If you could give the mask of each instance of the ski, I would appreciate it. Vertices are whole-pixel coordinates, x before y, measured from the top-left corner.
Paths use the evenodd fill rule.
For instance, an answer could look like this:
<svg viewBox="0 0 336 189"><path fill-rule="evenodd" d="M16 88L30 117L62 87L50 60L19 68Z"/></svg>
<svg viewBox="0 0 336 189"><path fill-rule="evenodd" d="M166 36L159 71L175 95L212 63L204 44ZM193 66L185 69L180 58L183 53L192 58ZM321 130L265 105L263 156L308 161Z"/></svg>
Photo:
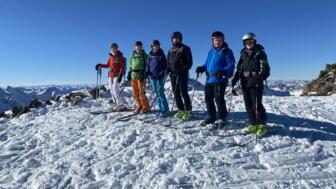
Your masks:
<svg viewBox="0 0 336 189"><path fill-rule="evenodd" d="M129 118L138 114L139 113L133 112L132 113L119 117L114 120L117 121L125 121L125 119Z"/></svg>
<svg viewBox="0 0 336 189"><path fill-rule="evenodd" d="M107 114L115 112L129 112L134 110L130 109L127 108L123 110L110 109L106 110L103 110L88 112L93 115Z"/></svg>

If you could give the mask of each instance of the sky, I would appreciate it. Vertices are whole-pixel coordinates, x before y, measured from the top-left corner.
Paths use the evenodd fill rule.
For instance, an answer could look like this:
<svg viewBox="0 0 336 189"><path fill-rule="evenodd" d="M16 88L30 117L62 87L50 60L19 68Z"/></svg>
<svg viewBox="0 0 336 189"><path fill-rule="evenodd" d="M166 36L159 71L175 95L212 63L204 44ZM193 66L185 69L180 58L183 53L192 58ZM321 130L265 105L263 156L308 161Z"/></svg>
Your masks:
<svg viewBox="0 0 336 189"><path fill-rule="evenodd" d="M166 53L172 45L170 37L172 32L179 31L183 33L183 42L191 48L194 60L191 72L191 77L195 77L194 71L196 67L203 64L211 47L211 32L218 30L224 32L226 40L238 61L242 44L241 38L245 32L256 32L258 42L265 47L271 69L270 80L310 80L316 78L327 63L336 63L336 0L242 0L238 1L230 0L171 0L167 1L151 0L134 1L130 0L0 0L0 86L11 86L57 84L96 84L96 73L94 66L98 63L107 63L110 43L116 42L128 60L134 48L134 43L137 39L142 41L147 53L150 49L150 44L153 39L157 39L161 42L161 46ZM103 82L107 82L107 70L103 71Z"/></svg>

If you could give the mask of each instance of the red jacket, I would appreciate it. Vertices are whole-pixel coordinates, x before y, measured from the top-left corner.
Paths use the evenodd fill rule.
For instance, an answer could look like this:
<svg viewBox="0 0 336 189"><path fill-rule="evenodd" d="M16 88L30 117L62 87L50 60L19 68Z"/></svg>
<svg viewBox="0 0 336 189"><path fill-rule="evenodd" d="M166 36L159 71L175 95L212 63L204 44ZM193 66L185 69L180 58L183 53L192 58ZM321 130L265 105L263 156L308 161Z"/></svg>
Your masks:
<svg viewBox="0 0 336 189"><path fill-rule="evenodd" d="M101 64L101 67L106 68L110 68L110 70L108 74L108 77L117 77L123 75L125 71L125 63L126 65L125 59L121 51L117 51L116 55L112 55L110 52L110 56L107 62L107 64Z"/></svg>

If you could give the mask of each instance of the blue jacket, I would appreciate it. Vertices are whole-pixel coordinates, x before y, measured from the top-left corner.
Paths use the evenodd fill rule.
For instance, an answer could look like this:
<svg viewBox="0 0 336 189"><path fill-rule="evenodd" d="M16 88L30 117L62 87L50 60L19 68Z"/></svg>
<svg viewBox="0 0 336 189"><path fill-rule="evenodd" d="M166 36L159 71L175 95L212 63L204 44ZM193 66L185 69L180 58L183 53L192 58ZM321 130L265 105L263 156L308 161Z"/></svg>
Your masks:
<svg viewBox="0 0 336 189"><path fill-rule="evenodd" d="M146 72L150 77L152 79L162 79L165 75L165 74L167 67L167 59L162 49L159 49L158 53L156 54L153 53L153 51L150 52L147 61Z"/></svg>
<svg viewBox="0 0 336 189"><path fill-rule="evenodd" d="M223 83L227 84L229 79L227 78L232 77L235 67L235 59L232 51L224 41L224 43L221 47L216 49L212 48L208 54L208 56L205 63L202 67L206 67L207 76L206 83L211 84L219 83ZM219 70L223 70L227 72L227 76L225 76L219 79L217 77L217 73Z"/></svg>

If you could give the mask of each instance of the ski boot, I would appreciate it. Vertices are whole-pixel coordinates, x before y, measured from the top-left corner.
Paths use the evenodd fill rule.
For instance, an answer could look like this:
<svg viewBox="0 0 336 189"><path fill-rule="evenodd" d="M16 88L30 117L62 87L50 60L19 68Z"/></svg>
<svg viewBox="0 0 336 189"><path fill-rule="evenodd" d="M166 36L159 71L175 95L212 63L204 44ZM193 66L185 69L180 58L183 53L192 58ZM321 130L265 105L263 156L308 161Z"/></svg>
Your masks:
<svg viewBox="0 0 336 189"><path fill-rule="evenodd" d="M257 136L261 136L267 133L268 130L267 129L265 125L266 124L259 124L257 128L256 134Z"/></svg>
<svg viewBox="0 0 336 189"><path fill-rule="evenodd" d="M182 119L183 117L184 111L183 110L179 110L178 112L174 114L174 118L177 118Z"/></svg>
<svg viewBox="0 0 336 189"><path fill-rule="evenodd" d="M257 125L251 124L249 126L244 129L244 132L251 134L252 133L256 133L257 131Z"/></svg>
<svg viewBox="0 0 336 189"><path fill-rule="evenodd" d="M202 127L207 126L207 125L215 123L215 121L217 120L213 119L207 118L209 119L204 120L201 124Z"/></svg>
<svg viewBox="0 0 336 189"><path fill-rule="evenodd" d="M187 120L191 118L192 116L191 111L184 111L183 116L182 114L182 119Z"/></svg>

